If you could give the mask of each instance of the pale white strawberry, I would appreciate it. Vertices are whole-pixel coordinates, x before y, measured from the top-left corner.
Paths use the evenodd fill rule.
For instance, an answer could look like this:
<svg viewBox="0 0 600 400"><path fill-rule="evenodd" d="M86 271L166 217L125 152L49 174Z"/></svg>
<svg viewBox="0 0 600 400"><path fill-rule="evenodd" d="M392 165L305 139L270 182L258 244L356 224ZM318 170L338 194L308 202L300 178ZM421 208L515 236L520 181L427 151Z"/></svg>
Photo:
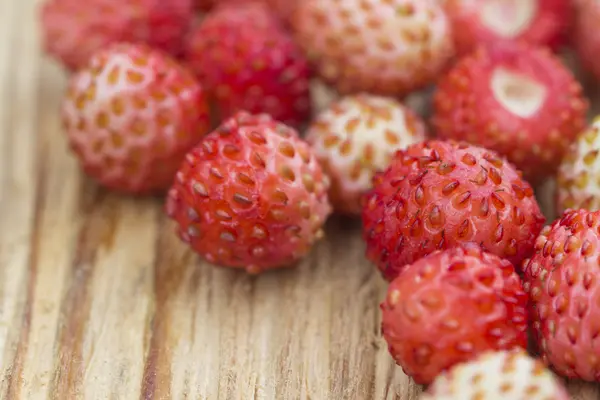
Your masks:
<svg viewBox="0 0 600 400"><path fill-rule="evenodd" d="M433 82L454 55L449 22L438 0L392 0L380 1L350 0L338 1L306 0L299 3L293 15L291 23L298 42L315 66L318 74L326 81L332 84L342 93L370 92L375 94L404 96Z"/></svg>
<svg viewBox="0 0 600 400"><path fill-rule="evenodd" d="M583 208L592 211L600 210L600 116L596 116L592 123L578 138L572 145L562 162L558 172L557 185L557 211L561 214L568 208L576 209Z"/></svg>
<svg viewBox="0 0 600 400"><path fill-rule="evenodd" d="M409 109L396 100L390 98L366 94L359 94L344 97L334 102L316 118L307 131L307 140L312 146L318 159L331 179L330 199L336 210L343 213L358 214L361 208L361 197L370 188L373 175L387 167L395 151L424 140L426 136L425 124Z"/></svg>
<svg viewBox="0 0 600 400"><path fill-rule="evenodd" d="M568 400L569 396L560 381L538 360L532 358L524 351L520 349L511 351L489 352L484 353L472 361L456 365L447 372L442 374L431 384L426 393L422 395L421 400L464 400L468 399L499 400Z"/></svg>

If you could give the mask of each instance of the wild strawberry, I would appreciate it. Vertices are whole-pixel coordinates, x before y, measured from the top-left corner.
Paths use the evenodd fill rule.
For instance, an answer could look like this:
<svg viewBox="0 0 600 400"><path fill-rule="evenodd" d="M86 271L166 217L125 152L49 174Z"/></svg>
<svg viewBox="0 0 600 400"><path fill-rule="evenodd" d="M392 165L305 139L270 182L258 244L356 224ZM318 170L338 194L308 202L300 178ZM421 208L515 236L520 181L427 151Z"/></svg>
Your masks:
<svg viewBox="0 0 600 400"><path fill-rule="evenodd" d="M531 357L520 348L507 351L489 351L468 362L459 364L437 377L420 400L463 400L467 399L498 400L504 399L519 400L569 400L570 398L561 382L539 361Z"/></svg>
<svg viewBox="0 0 600 400"><path fill-rule="evenodd" d="M382 304L382 333L388 344L390 352L398 365L419 384L428 384L439 374L456 364L472 359L482 352L489 350L503 350L518 347L525 348L527 341L527 322L526 315L527 297L511 263L496 256L483 251L475 244L432 253L408 266L389 286L386 299Z"/></svg>
<svg viewBox="0 0 600 400"><path fill-rule="evenodd" d="M453 54L452 40L448 20L437 0L405 0L369 1L357 0L335 1L306 0L298 4L292 23L297 40L316 67L318 74L326 81L335 85L340 92L345 93L364 91L384 95L404 96L431 83L446 66Z"/></svg>
<svg viewBox="0 0 600 400"><path fill-rule="evenodd" d="M49 0L43 6L41 13L42 26L46 51L59 60L69 69L75 70L85 66L92 54L106 46L118 42L138 42L147 44L178 56L182 49L184 36L187 32L193 18L192 0L64 0Z"/></svg>
<svg viewBox="0 0 600 400"><path fill-rule="evenodd" d="M319 161L331 179L330 199L336 210L344 213L360 214L362 196L371 186L372 178L375 172L387 168L395 151L425 139L425 125L413 112L394 99L364 94L348 96L336 101L310 125L306 138L312 146Z"/></svg>
<svg viewBox="0 0 600 400"><path fill-rule="evenodd" d="M530 310L535 338L544 361L549 364L561 375L572 378L578 378L589 381L600 381L600 349L598 342L600 331L600 309L596 305L600 296L600 270L597 265L600 254L600 212L592 212L585 210L571 210L542 231L536 242L535 252L531 259L524 262L525 288L530 295Z"/></svg>
<svg viewBox="0 0 600 400"><path fill-rule="evenodd" d="M187 52L187 59L205 87L212 92L222 117L228 117L241 109L253 113L268 113L278 120L297 126L310 116L309 78L309 70L307 62L299 49L277 19L263 6L255 4L221 6L210 14L192 35Z"/></svg>
<svg viewBox="0 0 600 400"><path fill-rule="evenodd" d="M597 22L600 18L600 3L594 0L578 0L576 5L577 9L573 33L573 43L580 60L583 67L592 74L596 79L600 79L600 60L597 58L600 51L600 36L596 32L598 31Z"/></svg>
<svg viewBox="0 0 600 400"><path fill-rule="evenodd" d="M168 188L187 151L191 149L209 129L208 108L201 86L196 82L192 73L161 52L142 45L117 44L100 51L92 57L89 65L72 76L67 95L63 102L62 115L69 141L85 172L110 189L134 193L159 192Z"/></svg>
<svg viewBox="0 0 600 400"><path fill-rule="evenodd" d="M557 207L559 215L568 209L584 209L592 211L600 210L600 116L597 116L589 128L582 133L567 153L562 162L558 172L557 185Z"/></svg>
<svg viewBox="0 0 600 400"><path fill-rule="evenodd" d="M480 45L489 46L494 46L501 42L508 42L521 41L535 45L548 46L555 50L564 42L569 26L571 14L570 1L561 0L445 0L445 8L450 18L456 50L461 54L469 53Z"/></svg>
<svg viewBox="0 0 600 400"><path fill-rule="evenodd" d="M364 237L367 243L367 257L376 264L386 278L392 281L409 264L436 250L454 247L462 243L473 242L490 252L507 259L516 265L531 254L537 236L545 221L529 184L521 179L517 170L493 151L461 143L432 140L410 146L405 150L398 151L388 169L374 179L374 187L367 196L366 204L362 213Z"/></svg>
<svg viewBox="0 0 600 400"><path fill-rule="evenodd" d="M308 145L300 139L295 130L275 121L266 115L253 115L241 112L225 122L214 132L205 137L197 147L188 154L168 195L167 212L178 223L180 237L210 262L229 267L244 268L250 273L258 273L264 270L288 265L304 256L323 233L322 227L330 212L327 195L328 185L327 179Z"/></svg>
<svg viewBox="0 0 600 400"><path fill-rule="evenodd" d="M480 50L462 59L440 82L434 97L434 108L433 125L440 137L467 141L497 151L523 171L526 178L534 183L539 182L543 177L554 173L568 145L584 127L588 105L582 94L582 89L571 73L558 58L546 50L522 44L508 44Z"/></svg>

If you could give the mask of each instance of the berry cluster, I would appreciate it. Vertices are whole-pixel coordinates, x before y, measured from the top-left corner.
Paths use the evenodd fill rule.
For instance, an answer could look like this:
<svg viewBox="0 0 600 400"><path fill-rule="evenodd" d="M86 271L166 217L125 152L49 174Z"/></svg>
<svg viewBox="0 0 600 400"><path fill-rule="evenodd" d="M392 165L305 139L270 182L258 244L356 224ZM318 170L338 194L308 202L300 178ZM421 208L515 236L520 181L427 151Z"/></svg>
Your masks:
<svg viewBox="0 0 600 400"><path fill-rule="evenodd" d="M382 334L396 363L418 383L431 384L422 399L568 399L566 391L546 366L566 377L600 382L600 231L600 118L585 126L589 106L581 86L558 54L571 46L585 70L600 81L600 36L593 34L600 12L597 0L86 0L47 0L40 13L45 48L71 75L61 110L68 142L86 174L108 189L135 195L161 194L166 197L165 209L182 241L210 263L255 274L296 264L324 234L326 221L335 212L349 218L361 218L367 257L390 284L382 305ZM556 175L558 220L547 226L536 199L534 187ZM311 105L311 79L329 84L340 96L318 114ZM433 87L431 123L402 102L409 94ZM525 353L530 327L540 361Z"/></svg>

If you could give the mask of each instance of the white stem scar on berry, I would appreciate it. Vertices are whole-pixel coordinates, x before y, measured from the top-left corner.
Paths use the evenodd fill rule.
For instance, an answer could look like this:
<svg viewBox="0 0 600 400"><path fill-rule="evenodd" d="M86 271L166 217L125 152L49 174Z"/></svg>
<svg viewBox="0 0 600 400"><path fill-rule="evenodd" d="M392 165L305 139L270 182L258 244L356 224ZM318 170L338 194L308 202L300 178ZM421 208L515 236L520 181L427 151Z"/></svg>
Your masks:
<svg viewBox="0 0 600 400"><path fill-rule="evenodd" d="M537 12L538 4L538 0L489 0L482 3L480 14L481 23L492 31L502 37L509 38L513 38L519 35L527 29Z"/></svg>
<svg viewBox="0 0 600 400"><path fill-rule="evenodd" d="M491 88L495 98L503 107L512 113L523 118L528 118L536 114L545 102L547 95L547 90L545 86L539 83L534 79L525 75L516 73L502 67L498 67L493 71L491 81Z"/></svg>

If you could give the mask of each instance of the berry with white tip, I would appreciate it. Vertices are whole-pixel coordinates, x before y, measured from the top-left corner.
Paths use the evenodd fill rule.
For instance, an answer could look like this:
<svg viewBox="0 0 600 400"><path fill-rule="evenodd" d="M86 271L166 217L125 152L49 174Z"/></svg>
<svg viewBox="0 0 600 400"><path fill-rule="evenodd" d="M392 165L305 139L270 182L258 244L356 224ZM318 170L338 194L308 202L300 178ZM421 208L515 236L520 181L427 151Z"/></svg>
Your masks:
<svg viewBox="0 0 600 400"><path fill-rule="evenodd" d="M299 4L291 20L297 41L314 64L317 72L325 81L332 84L342 93L368 92L382 95L405 96L432 83L451 60L453 49L449 23L443 10L436 0L403 0L371 1L355 0L337 1L305 0Z"/></svg>
<svg viewBox="0 0 600 400"><path fill-rule="evenodd" d="M461 400L470 399L493 400L569 400L569 395L560 380L541 362L531 357L523 349L516 349L509 351L492 351L484 353L472 360L458 365L437 377L419 400Z"/></svg>
<svg viewBox="0 0 600 400"><path fill-rule="evenodd" d="M414 113L395 99L365 94L344 97L330 105L328 109L321 113L309 127L306 138L312 146L319 161L331 179L330 199L336 211L351 214L359 214L361 209L361 199L364 193L371 188L374 174L387 168L395 151L426 139L426 130L424 122Z"/></svg>
<svg viewBox="0 0 600 400"><path fill-rule="evenodd" d="M557 185L557 210L560 215L567 209L585 209L592 211L600 210L600 116L595 118L591 125L584 131L572 145L562 162L558 172Z"/></svg>

